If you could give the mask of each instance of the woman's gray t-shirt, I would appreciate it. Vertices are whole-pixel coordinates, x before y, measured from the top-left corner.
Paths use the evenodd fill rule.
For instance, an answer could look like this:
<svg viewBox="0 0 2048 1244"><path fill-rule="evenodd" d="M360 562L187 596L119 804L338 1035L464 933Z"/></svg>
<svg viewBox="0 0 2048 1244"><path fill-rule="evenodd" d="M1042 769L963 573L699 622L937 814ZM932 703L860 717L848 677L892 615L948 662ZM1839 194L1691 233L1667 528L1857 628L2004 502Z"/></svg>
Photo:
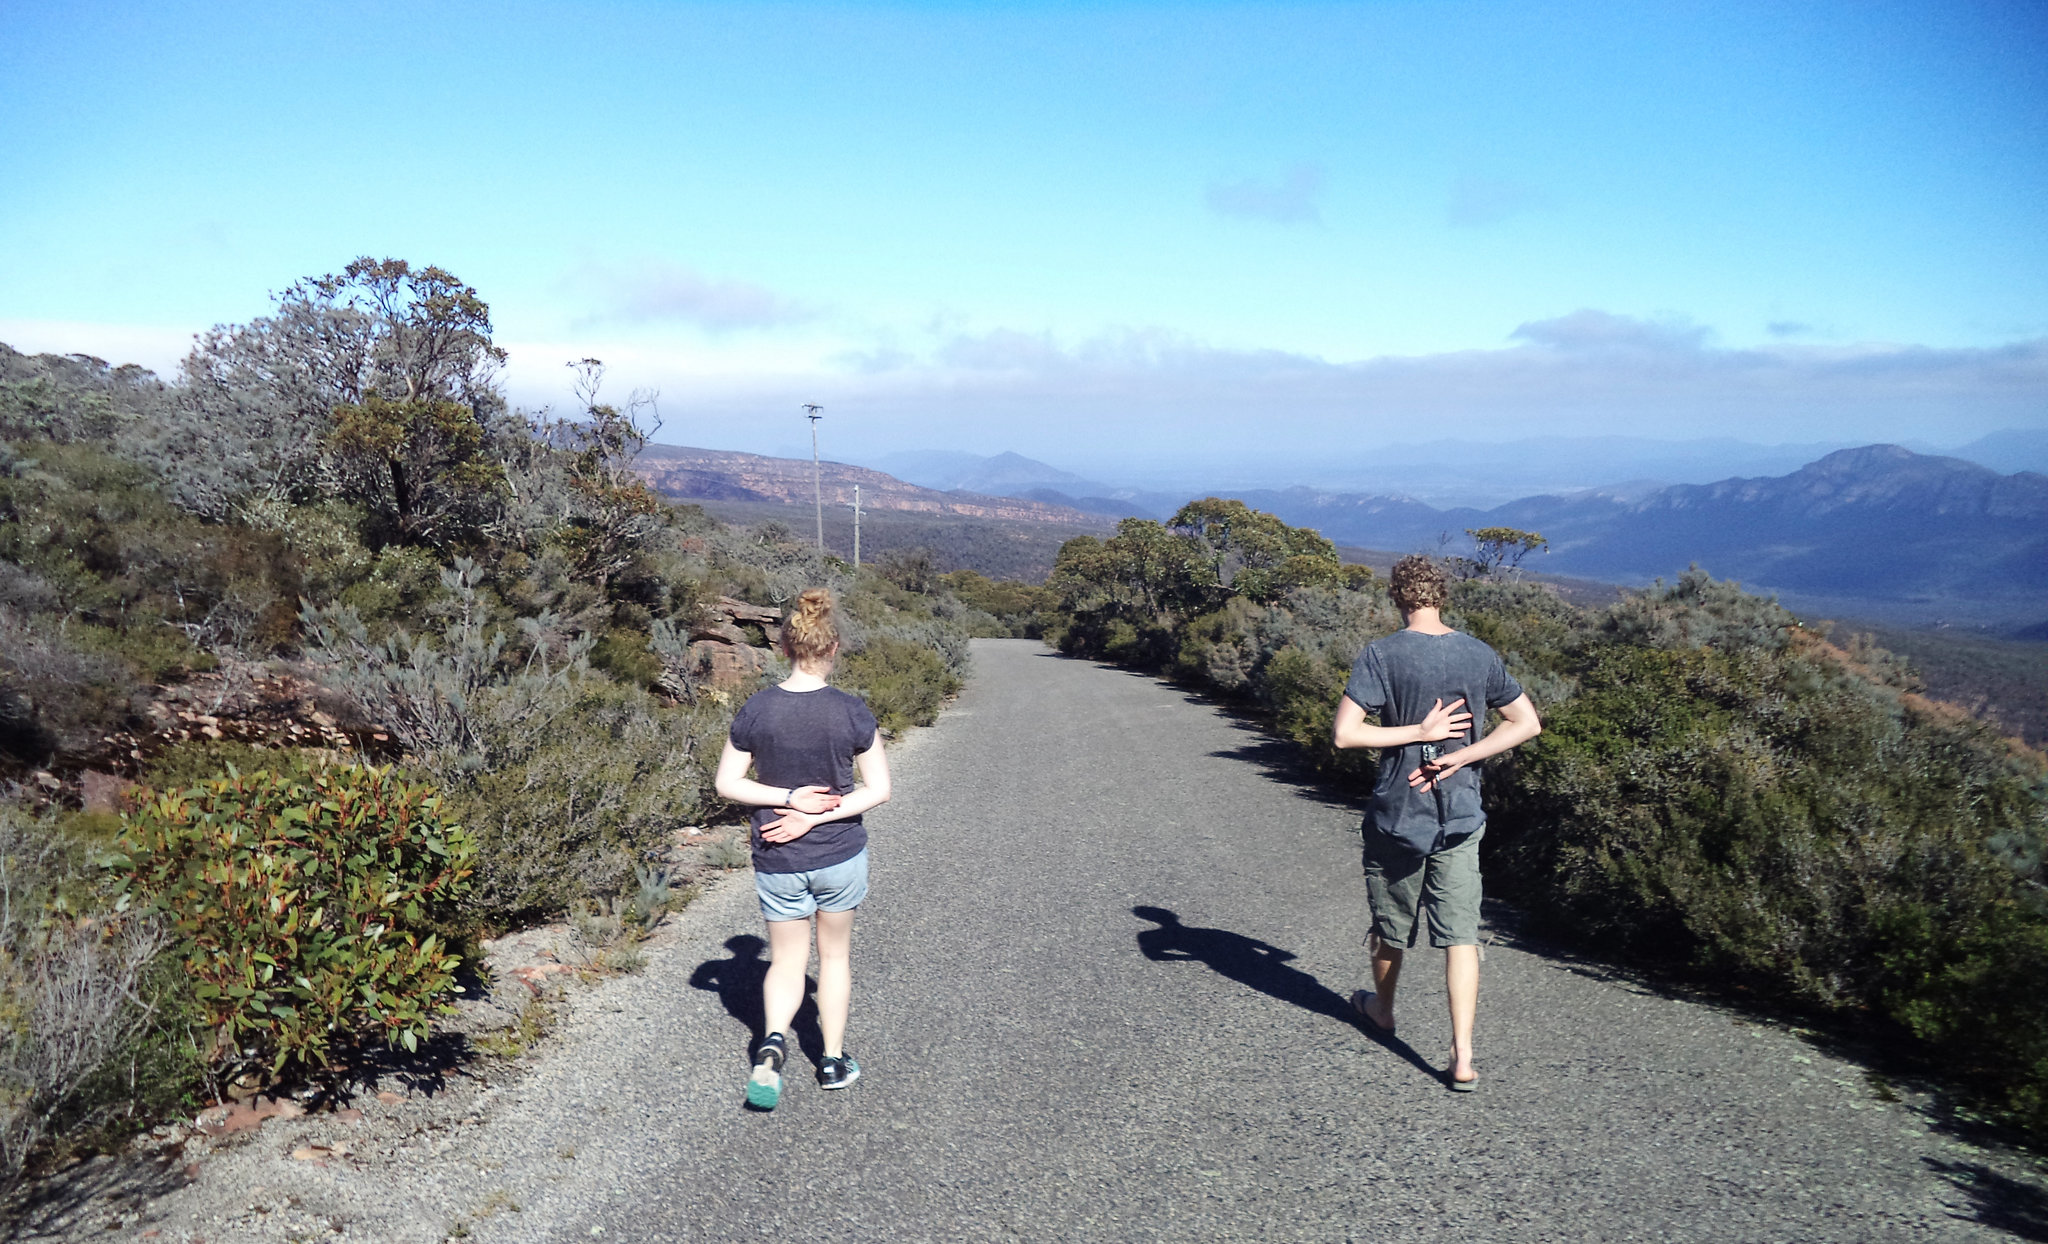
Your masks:
<svg viewBox="0 0 2048 1244"><path fill-rule="evenodd" d="M1344 694L1385 727L1420 724L1439 700L1447 704L1463 698L1473 718L1466 732L1436 744L1445 753L1474 742L1482 733L1486 710L1510 705L1524 693L1491 646L1460 631L1437 635L1404 629L1373 642L1356 659ZM1458 770L1434 792L1409 786L1409 776L1424 763L1422 743L1382 751L1378 778L1368 811L1368 827L1400 840L1418 854L1440 851L1484 829L1478 764Z"/></svg>
<svg viewBox="0 0 2048 1244"><path fill-rule="evenodd" d="M876 739L877 721L862 699L829 686L800 693L772 685L751 696L735 717L728 735L734 748L751 755L758 781L773 787L826 786L832 794L844 796L854 789L854 756L866 751ZM851 859L867 846L867 833L861 816L818 824L800 839L780 844L763 842L760 827L779 818L774 808L756 808L752 815L752 862L757 873L811 872Z"/></svg>

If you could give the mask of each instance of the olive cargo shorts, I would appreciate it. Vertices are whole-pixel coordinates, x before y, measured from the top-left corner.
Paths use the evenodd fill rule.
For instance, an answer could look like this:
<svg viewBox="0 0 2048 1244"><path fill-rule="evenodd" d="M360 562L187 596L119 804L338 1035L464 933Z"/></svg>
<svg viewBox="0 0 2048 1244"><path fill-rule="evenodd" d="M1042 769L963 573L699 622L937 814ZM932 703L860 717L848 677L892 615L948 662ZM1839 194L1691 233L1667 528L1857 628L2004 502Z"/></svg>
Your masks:
<svg viewBox="0 0 2048 1244"><path fill-rule="evenodd" d="M1407 948L1416 945L1418 909L1426 918L1431 946L1478 945L1482 892L1479 849L1483 829L1440 851L1426 855L1413 855L1397 840L1368 824L1364 831L1363 863L1374 933L1388 947Z"/></svg>

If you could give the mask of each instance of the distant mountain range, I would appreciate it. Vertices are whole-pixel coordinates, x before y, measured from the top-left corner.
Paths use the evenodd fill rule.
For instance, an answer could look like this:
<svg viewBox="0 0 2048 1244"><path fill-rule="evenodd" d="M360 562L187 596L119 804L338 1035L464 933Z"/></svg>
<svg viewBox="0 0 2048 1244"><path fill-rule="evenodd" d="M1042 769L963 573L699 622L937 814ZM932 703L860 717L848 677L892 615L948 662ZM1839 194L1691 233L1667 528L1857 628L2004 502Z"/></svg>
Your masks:
<svg viewBox="0 0 2048 1244"><path fill-rule="evenodd" d="M1164 518L1190 499L1191 493L1151 491L1123 488L1091 480L1009 451L988 457L973 454L937 451L895 453L875 460L874 466L908 481L940 491L960 490L1017 497L1115 519L1134 516Z"/></svg>
<svg viewBox="0 0 2048 1244"><path fill-rule="evenodd" d="M2048 474L2048 430L2003 430L1978 439L1951 451L1954 456L2005 472L2027 471Z"/></svg>
<svg viewBox="0 0 2048 1244"><path fill-rule="evenodd" d="M1787 475L1641 490L1608 489L1526 498L1490 509L1436 509L1411 499L1296 489L1232 494L1293 524L1313 526L1338 542L1390 549L1434 549L1446 534L1459 546L1467 529L1496 525L1539 531L1551 541L1550 551L1528 564L1545 572L1629 583L1671 576L1695 562L1715 575L1794 597L1920 604L1931 615L2017 619L2048 612L2048 475L2031 472L2004 474L1962 459L1919 454L1893 444L1836 451Z"/></svg>
<svg viewBox="0 0 2048 1244"><path fill-rule="evenodd" d="M1436 507L1408 496L1310 489L1208 489L1317 530L1341 545L1399 552L1468 548L1467 529L1500 525L1541 532L1551 544L1526 567L1549 574L1631 585L1674 576L1692 564L1814 611L1920 622L1949 619L2007 628L2040 624L2048 614L2048 473L1999 471L1955 457L1922 454L1894 444L1834 450L1786 474L1672 485L1645 482L1518 499L1490 508ZM827 463L823 469L827 504L844 505L857 481L869 508L1105 528L1123 515L1163 517L1203 490L1175 494L1117 490L1013 453L992 457L931 453L889 460L919 479L915 484L869 468ZM810 502L809 461L650 446L639 467L665 494L686 499ZM2014 455L2028 449L2022 433L1989 448Z"/></svg>
<svg viewBox="0 0 2048 1244"><path fill-rule="evenodd" d="M810 505L814 503L813 463L809 460L660 445L647 445L633 467L658 493L678 500L768 503ZM818 466L818 490L825 505L835 509L852 504L857 485L863 509L1033 523L1096 527L1108 525L1103 516L1067 506L1025 498L921 487L873 469L826 461Z"/></svg>
<svg viewBox="0 0 2048 1244"><path fill-rule="evenodd" d="M910 452L864 460L864 464L925 487L1027 497L1111 515L1167 516L1189 497L1224 490L1309 488L1321 491L1403 497L1441 508L1489 508L1528 496L1573 494L1593 489L1647 492L1661 486L1789 474L1853 442L1766 445L1726 438L1670 440L1625 436L1579 436L1496 441L1447 439L1382 445L1366 450L1340 445L1313 461L1267 461L1254 443L1234 461L1196 478L1154 480L1136 463L1100 464L1096 479L1009 452L990 457L956 452ZM2048 470L2048 430L2004 430L1947 450L1915 442L1905 446L1917 452L1960 458L2005 473Z"/></svg>

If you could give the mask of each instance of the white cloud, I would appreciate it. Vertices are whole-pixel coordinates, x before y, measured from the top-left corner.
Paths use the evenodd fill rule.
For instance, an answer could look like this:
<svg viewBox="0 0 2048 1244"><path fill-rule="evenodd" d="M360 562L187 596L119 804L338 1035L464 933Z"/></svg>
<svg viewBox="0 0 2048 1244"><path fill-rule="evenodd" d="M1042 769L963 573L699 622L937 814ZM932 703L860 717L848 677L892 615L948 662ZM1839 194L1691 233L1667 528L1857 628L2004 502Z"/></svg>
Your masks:
<svg viewBox="0 0 2048 1244"><path fill-rule="evenodd" d="M1068 463L1089 459L1213 470L1371 454L1375 446L1425 441L1617 434L1674 438L1726 436L1765 442L1965 438L2004 427L2040 427L2048 410L2048 338L1986 349L1942 349L1905 345L1723 347L1699 325L1585 310L1519 326L1502 347L1340 362L1277 350L1223 349L1157 330L1111 332L1076 342L1014 329L954 334L921 351L791 353L646 351L609 360L621 386L659 385L677 442L742 447L763 428L780 427L802 401L822 401L834 410L838 453L928 448L1018 452Z"/></svg>
<svg viewBox="0 0 2048 1244"><path fill-rule="evenodd" d="M1206 188L1205 201L1212 211L1228 216L1286 224L1320 223L1319 200L1324 188L1324 173L1318 165L1304 163L1293 166L1278 182L1266 182L1255 179L1213 182Z"/></svg>

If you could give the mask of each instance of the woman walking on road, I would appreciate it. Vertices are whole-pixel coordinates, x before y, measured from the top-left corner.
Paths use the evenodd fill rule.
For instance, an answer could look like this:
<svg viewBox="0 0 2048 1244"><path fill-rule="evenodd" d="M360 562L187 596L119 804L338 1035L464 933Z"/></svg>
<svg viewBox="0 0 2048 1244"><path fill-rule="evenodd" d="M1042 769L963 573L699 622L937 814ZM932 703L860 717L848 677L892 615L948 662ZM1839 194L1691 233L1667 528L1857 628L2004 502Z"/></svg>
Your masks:
<svg viewBox="0 0 2048 1244"><path fill-rule="evenodd" d="M825 589L805 590L782 630L781 645L796 671L786 680L753 695L735 717L716 772L715 789L727 801L752 806L752 856L757 894L768 929L771 961L764 983L766 1035L756 1048L746 1099L755 1108L772 1109L779 1100L791 1024L802 1001L811 942L810 921L815 916L819 965L816 999L825 1053L817 1072L824 1089L848 1088L861 1072L842 1044L851 999L850 944L854 911L868 893L867 833L861 816L891 798L890 776L875 718L861 699L827 685L840 648L832 595Z"/></svg>

